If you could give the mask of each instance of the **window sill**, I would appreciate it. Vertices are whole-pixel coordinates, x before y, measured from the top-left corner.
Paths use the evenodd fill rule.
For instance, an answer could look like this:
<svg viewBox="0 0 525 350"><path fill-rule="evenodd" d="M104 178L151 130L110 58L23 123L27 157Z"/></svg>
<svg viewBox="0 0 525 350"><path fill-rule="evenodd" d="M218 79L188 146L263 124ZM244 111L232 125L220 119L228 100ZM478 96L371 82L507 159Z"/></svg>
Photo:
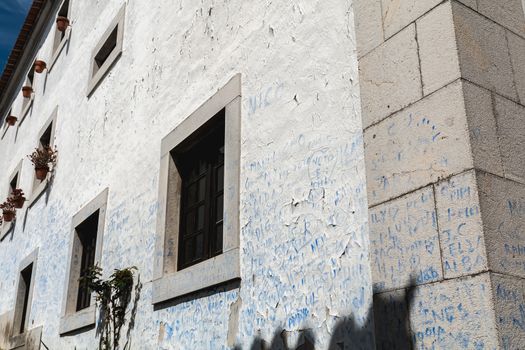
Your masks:
<svg viewBox="0 0 525 350"><path fill-rule="evenodd" d="M41 337L42 331L42 326L40 326L24 332L20 334L9 337L9 345L8 349L17 349L22 348L26 349L40 348Z"/></svg>
<svg viewBox="0 0 525 350"><path fill-rule="evenodd" d="M240 278L240 271L239 248L234 248L222 254L177 272L165 275L158 279L153 281L153 299L152 303L156 304L194 292L195 292L233 280Z"/></svg>
<svg viewBox="0 0 525 350"><path fill-rule="evenodd" d="M4 222L0 227L1 227L0 234L0 241L3 241L6 236L11 230L13 227L14 229L14 222L8 222L10 223Z"/></svg>
<svg viewBox="0 0 525 350"><path fill-rule="evenodd" d="M66 315L61 317L60 321L59 330L60 336L86 327L93 326L96 321L96 309L94 304L89 307L75 313Z"/></svg>
<svg viewBox="0 0 525 350"><path fill-rule="evenodd" d="M66 43L69 42L70 37L71 33L71 27L69 26L66 30L66 32L64 37L58 46L53 53L53 55L48 68L47 73L50 73L53 67L61 53Z"/></svg>
<svg viewBox="0 0 525 350"><path fill-rule="evenodd" d="M49 184L50 181L51 171L47 175L46 179L42 180L40 184L34 189L28 202L28 208L33 206L33 205L40 197L47 188Z"/></svg>

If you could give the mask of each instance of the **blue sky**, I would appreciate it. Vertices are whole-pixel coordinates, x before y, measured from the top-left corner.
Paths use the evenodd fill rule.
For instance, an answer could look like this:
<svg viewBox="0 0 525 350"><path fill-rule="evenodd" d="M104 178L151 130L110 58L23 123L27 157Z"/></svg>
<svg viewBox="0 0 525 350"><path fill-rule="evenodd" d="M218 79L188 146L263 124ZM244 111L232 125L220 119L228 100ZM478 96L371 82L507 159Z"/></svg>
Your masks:
<svg viewBox="0 0 525 350"><path fill-rule="evenodd" d="M0 75L2 73L10 52L15 42L26 16L32 1L33 0L0 0Z"/></svg>

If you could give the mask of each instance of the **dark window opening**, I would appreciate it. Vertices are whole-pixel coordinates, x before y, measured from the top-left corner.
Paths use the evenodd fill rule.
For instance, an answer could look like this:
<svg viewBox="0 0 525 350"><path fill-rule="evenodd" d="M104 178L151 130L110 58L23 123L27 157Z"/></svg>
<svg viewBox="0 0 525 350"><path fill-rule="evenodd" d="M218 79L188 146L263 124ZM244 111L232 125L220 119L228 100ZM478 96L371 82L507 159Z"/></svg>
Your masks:
<svg viewBox="0 0 525 350"><path fill-rule="evenodd" d="M28 86L33 86L34 78L34 69L30 69L28 74L27 77L28 82Z"/></svg>
<svg viewBox="0 0 525 350"><path fill-rule="evenodd" d="M223 219L224 151L224 142L225 128L224 119L225 113L224 109L173 150L172 154L182 180L181 193L181 210L180 215L178 269L183 269L218 255L222 253Z"/></svg>
<svg viewBox="0 0 525 350"><path fill-rule="evenodd" d="M117 42L118 24L113 30L103 45L94 58L95 62L93 75L100 69L100 67L104 64L111 53L115 49Z"/></svg>
<svg viewBox="0 0 525 350"><path fill-rule="evenodd" d="M52 122L46 129L44 133L42 135L39 140L41 149L42 148L51 146L51 140L52 126Z"/></svg>
<svg viewBox="0 0 525 350"><path fill-rule="evenodd" d="M76 233L80 242L81 250L81 257L80 268L79 285L77 299L76 311L79 311L90 306L91 298L91 292L85 278L90 270L90 269L94 267L99 216L99 212L98 210L78 226L76 228Z"/></svg>
<svg viewBox="0 0 525 350"><path fill-rule="evenodd" d="M10 182L10 194L17 188L18 184L18 171L13 177Z"/></svg>
<svg viewBox="0 0 525 350"><path fill-rule="evenodd" d="M69 0L65 0L60 9L58 13L58 16L64 17L68 18L69 6ZM60 41L62 41L64 39L65 35L65 31L63 32L61 32L57 30L60 36Z"/></svg>
<svg viewBox="0 0 525 350"><path fill-rule="evenodd" d="M22 311L19 328L19 334L24 333L25 329L26 320L29 301L29 294L31 285L32 273L33 264L31 264L27 267L21 271L20 277L21 290L23 294L23 298Z"/></svg>

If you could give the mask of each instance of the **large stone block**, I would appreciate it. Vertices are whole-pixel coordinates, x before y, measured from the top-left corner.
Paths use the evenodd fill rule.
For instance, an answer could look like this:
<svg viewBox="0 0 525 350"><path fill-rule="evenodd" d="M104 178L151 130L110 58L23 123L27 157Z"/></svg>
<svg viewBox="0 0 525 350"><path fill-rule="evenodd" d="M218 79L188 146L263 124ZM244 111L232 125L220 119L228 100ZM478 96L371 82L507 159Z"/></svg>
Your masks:
<svg viewBox="0 0 525 350"><path fill-rule="evenodd" d="M486 247L490 271L525 277L525 230L525 185L486 173L478 173L477 175L482 216L484 226Z"/></svg>
<svg viewBox="0 0 525 350"><path fill-rule="evenodd" d="M358 57L362 57L383 42L383 26L381 8L381 0L354 0L353 3L354 9L357 45Z"/></svg>
<svg viewBox="0 0 525 350"><path fill-rule="evenodd" d="M514 102L499 96L495 96L494 101L494 107L496 115L498 128L498 133L504 171L507 178L515 179L523 183L525 182L525 123L523 122L525 115L525 107Z"/></svg>
<svg viewBox="0 0 525 350"><path fill-rule="evenodd" d="M367 178L368 199L370 205L377 204L450 176L471 168L473 164L470 150L461 81L457 81L385 120L365 130L365 155Z"/></svg>
<svg viewBox="0 0 525 350"><path fill-rule="evenodd" d="M437 226L437 220L434 206L435 202L432 186L370 209L370 244L373 284L374 292L396 289L414 284L422 284L442 279L442 274L439 237Z"/></svg>
<svg viewBox="0 0 525 350"><path fill-rule="evenodd" d="M394 112L420 99L422 95L416 39L415 26L412 25L393 37L360 60L360 82L363 118L363 126L366 127L383 119Z"/></svg>
<svg viewBox="0 0 525 350"><path fill-rule="evenodd" d="M457 279L416 287L414 299L410 309L410 321L414 344L414 349L497 349L498 345L489 274L485 273L472 278Z"/></svg>
<svg viewBox="0 0 525 350"><path fill-rule="evenodd" d="M498 336L501 349L522 349L525 344L525 281L519 278L497 274L491 274L492 290L496 315L496 321L498 332Z"/></svg>
<svg viewBox="0 0 525 350"><path fill-rule="evenodd" d="M496 22L520 35L525 36L525 15L522 0L478 0L478 11Z"/></svg>
<svg viewBox="0 0 525 350"><path fill-rule="evenodd" d="M488 266L483 233L483 225L479 202L475 172L471 171L451 178L436 185L436 199L442 254L444 277L448 279L460 276L475 274L487 270Z"/></svg>
<svg viewBox="0 0 525 350"><path fill-rule="evenodd" d="M486 18L472 10L460 4L452 2L457 42L459 52L461 72L464 78L485 87L490 90L513 99L517 99L517 95L513 80L513 73L508 50L506 37L504 28Z"/></svg>
<svg viewBox="0 0 525 350"><path fill-rule="evenodd" d="M423 90L426 95L459 78L460 74L459 59L457 50L451 3L445 2L422 17L416 22L421 63L421 68L423 83Z"/></svg>
<svg viewBox="0 0 525 350"><path fill-rule="evenodd" d="M503 176L503 169L500 151L498 145L498 139L496 121L493 110L492 96L491 92L463 80L463 89L472 153L475 167L497 175Z"/></svg>
<svg viewBox="0 0 525 350"><path fill-rule="evenodd" d="M385 37L389 38L400 30L408 25L424 14L435 6L439 4L442 0L420 0L416 1L412 0L382 0L383 19L384 25Z"/></svg>
<svg viewBox="0 0 525 350"><path fill-rule="evenodd" d="M525 39L522 38L508 31L507 30L507 35L512 64L517 91L521 104L525 105L525 43Z"/></svg>

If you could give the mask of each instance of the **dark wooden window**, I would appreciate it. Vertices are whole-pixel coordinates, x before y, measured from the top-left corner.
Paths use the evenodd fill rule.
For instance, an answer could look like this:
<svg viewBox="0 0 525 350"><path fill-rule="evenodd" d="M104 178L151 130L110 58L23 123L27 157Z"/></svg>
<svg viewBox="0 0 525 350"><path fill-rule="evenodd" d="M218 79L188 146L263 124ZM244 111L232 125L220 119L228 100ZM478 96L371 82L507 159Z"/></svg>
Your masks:
<svg viewBox="0 0 525 350"><path fill-rule="evenodd" d="M224 153L224 109L186 140L171 153L174 158L182 180L181 193L181 209L180 216L178 268L182 269L218 255L222 253L223 219Z"/></svg>
<svg viewBox="0 0 525 350"><path fill-rule="evenodd" d="M29 294L31 285L32 273L33 264L31 264L21 271L21 278L20 282L22 285L23 300L21 317L19 329L19 334L24 333L28 307L29 299Z"/></svg>
<svg viewBox="0 0 525 350"><path fill-rule="evenodd" d="M76 230L81 247L81 256L79 285L76 310L79 311L90 306L91 296L91 292L84 278L90 269L94 266L99 216L99 211L97 211L79 225Z"/></svg>

